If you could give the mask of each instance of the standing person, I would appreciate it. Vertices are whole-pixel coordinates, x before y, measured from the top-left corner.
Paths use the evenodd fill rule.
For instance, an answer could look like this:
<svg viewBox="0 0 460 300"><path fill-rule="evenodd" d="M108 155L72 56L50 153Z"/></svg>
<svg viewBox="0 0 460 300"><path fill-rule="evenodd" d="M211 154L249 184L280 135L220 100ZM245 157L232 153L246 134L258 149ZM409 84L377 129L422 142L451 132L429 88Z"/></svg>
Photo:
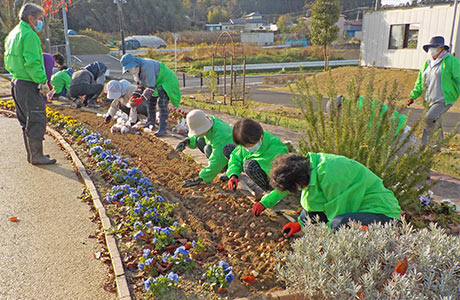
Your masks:
<svg viewBox="0 0 460 300"><path fill-rule="evenodd" d="M281 192L295 192L301 189L301 205L303 209L297 222L290 222L283 227L283 233L289 237L300 230L307 222L309 217L314 223L316 218L321 222L325 222L332 230L336 230L345 225L351 220L361 222L362 225L368 225L377 222L385 223L400 219L401 210L398 201L392 191L385 188L381 179L366 167L358 162L343 156L321 153L308 153L306 157L298 154L284 154L279 156L274 160L271 174L273 186Z"/></svg>
<svg viewBox="0 0 460 300"><path fill-rule="evenodd" d="M81 70L74 72L72 76L72 80L69 89L69 96L76 99L75 104L78 109L82 105L95 108L99 108L100 106L96 104L96 100L102 92L104 88L104 83L98 83L99 78L105 78L105 74L108 68L101 62L96 61L86 66ZM82 104L79 97L84 96L84 100Z"/></svg>
<svg viewBox="0 0 460 300"><path fill-rule="evenodd" d="M198 147L201 152L209 159L208 165L202 169L197 177L184 181L184 186L192 186L197 185L204 181L206 183L211 182L220 172L224 170L228 163L226 156L230 157L231 151L225 154L225 151L229 151L230 147L225 148L226 145L233 145L232 128L229 124L216 117L211 115L207 116L202 110L193 110L188 113L186 118L189 131L189 137L178 144L175 150L181 153L187 147L193 149Z"/></svg>
<svg viewBox="0 0 460 300"><path fill-rule="evenodd" d="M40 6L30 3L26 3L21 9L19 13L20 22L8 35L5 41L5 50L4 61L6 70L12 74L12 94L16 107L17 118L22 127L25 147L27 152L27 158L29 162L35 165L42 165L53 164L57 161L48 157L43 154L43 141L46 129L47 118L46 117L45 104L39 93L46 95L49 91L47 83L47 77L45 71L40 39L38 35L43 26L42 19L44 15L44 11Z"/></svg>
<svg viewBox="0 0 460 300"><path fill-rule="evenodd" d="M175 107L179 107L181 97L181 93L179 87L179 83L176 74L173 72L164 64L155 60L136 57L130 54L125 54L121 59L121 64L123 68L123 73L127 72L133 75L134 79L138 85L138 89L134 95L132 100L133 104L139 103L143 101L147 103L148 109L148 117L146 126L152 129L155 128L156 112L157 101L160 112L159 130L155 132L155 136L164 136L167 132L167 120L169 115L168 104L170 100Z"/></svg>
<svg viewBox="0 0 460 300"><path fill-rule="evenodd" d="M428 59L420 71L413 90L412 91L407 105L410 106L422 93L425 85L425 100L429 105L429 109L425 117L426 128L424 129L422 137L422 145L426 145L436 129L441 129L441 139L443 136L441 122L442 115L448 111L457 100L460 95L460 61L448 52L449 46L445 45L443 36L436 36L431 38L430 43L423 46L424 51L428 53Z"/></svg>
<svg viewBox="0 0 460 300"><path fill-rule="evenodd" d="M287 193L281 193L271 187L269 180L269 175L272 168L272 163L277 155L288 153L288 148L280 139L271 133L263 130L262 126L258 123L250 119L243 119L235 123L233 129L233 141L238 146L232 151L226 151L231 153L228 164L227 176L229 177L228 185L228 189L232 190L236 190L240 174L244 171L250 179L268 194L262 197L261 201L256 203L253 208L253 212L257 217L267 207L271 207L285 197ZM225 147L234 147L232 144Z"/></svg>
<svg viewBox="0 0 460 300"><path fill-rule="evenodd" d="M132 126L133 125L138 122L138 113L147 116L147 107L146 103L142 102L137 106L133 107L129 107L131 97L136 89L136 86L124 79L120 81L113 80L107 83L107 97L109 100L113 100L108 111L105 116L105 123L109 123L112 118L117 112L120 109L129 115L129 120Z"/></svg>

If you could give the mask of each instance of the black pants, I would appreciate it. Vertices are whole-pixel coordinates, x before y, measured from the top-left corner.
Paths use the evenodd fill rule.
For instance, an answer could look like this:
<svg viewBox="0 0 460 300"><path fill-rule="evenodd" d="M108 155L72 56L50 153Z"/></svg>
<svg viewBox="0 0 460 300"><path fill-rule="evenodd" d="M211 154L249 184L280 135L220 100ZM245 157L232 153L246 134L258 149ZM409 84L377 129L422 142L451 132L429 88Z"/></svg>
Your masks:
<svg viewBox="0 0 460 300"><path fill-rule="evenodd" d="M213 150L211 145L207 145L204 138L201 137L197 139L196 144L199 150L208 158L212 155Z"/></svg>
<svg viewBox="0 0 460 300"><path fill-rule="evenodd" d="M16 106L16 112L18 120L25 134L29 137L35 139L43 140L45 133L47 120L46 115L45 104L40 94L37 83L21 80L13 80L11 83L12 96Z"/></svg>
<svg viewBox="0 0 460 300"><path fill-rule="evenodd" d="M155 123L156 117L156 107L157 103L158 103L160 115L160 121L166 122L168 118L169 114L168 106L169 102L169 98L167 94L162 87L158 88L158 97L154 97L152 96L148 101L147 107L148 117L147 122L147 126L156 124Z"/></svg>
<svg viewBox="0 0 460 300"><path fill-rule="evenodd" d="M147 117L148 115L147 108L147 104L144 102L143 102L139 104L136 109L137 109L137 113L143 115ZM130 114L130 108L121 104L119 104L119 109L125 113L129 116Z"/></svg>
<svg viewBox="0 0 460 300"><path fill-rule="evenodd" d="M269 191L273 190L269 182L269 178L268 176L256 160L246 160L243 164L243 169L247 176L257 184L261 188L265 191ZM224 156L229 159L232 152L236 147L234 144L228 144L223 148Z"/></svg>
<svg viewBox="0 0 460 300"><path fill-rule="evenodd" d="M71 85L69 89L69 93L70 97L76 97L85 96L84 105L86 105L90 103L94 104L99 96L102 92L104 88L104 84L92 84L83 83L75 85Z"/></svg>

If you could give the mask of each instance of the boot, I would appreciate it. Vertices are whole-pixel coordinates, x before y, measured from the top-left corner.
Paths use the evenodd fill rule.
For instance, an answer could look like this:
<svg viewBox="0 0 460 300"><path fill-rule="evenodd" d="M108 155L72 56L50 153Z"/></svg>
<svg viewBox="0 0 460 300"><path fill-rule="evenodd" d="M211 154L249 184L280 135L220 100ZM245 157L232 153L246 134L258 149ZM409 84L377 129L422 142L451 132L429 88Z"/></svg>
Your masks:
<svg viewBox="0 0 460 300"><path fill-rule="evenodd" d="M56 159L51 159L43 155L43 142L41 139L37 139L31 138L29 136L28 141L29 150L31 158L31 163L34 165L47 165L56 163Z"/></svg>
<svg viewBox="0 0 460 300"><path fill-rule="evenodd" d="M31 154L30 152L28 138L24 130L23 129L23 135L24 143L26 150L27 156L27 160L30 164L31 160ZM47 158L51 157L47 154L45 155L43 155Z"/></svg>
<svg viewBox="0 0 460 300"><path fill-rule="evenodd" d="M160 120L159 129L158 131L154 133L157 137L161 137L166 135L167 133L167 119L161 118L160 116Z"/></svg>

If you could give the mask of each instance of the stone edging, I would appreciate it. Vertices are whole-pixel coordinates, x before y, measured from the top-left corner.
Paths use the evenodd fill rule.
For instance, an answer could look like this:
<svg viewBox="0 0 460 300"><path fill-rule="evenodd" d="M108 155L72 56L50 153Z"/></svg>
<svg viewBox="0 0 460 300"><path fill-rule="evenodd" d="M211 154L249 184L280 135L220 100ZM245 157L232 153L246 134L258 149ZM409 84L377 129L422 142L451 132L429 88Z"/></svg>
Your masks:
<svg viewBox="0 0 460 300"><path fill-rule="evenodd" d="M111 228L111 224L110 220L106 214L106 210L102 203L96 188L92 180L86 171L86 169L74 150L57 131L47 126L47 133L53 137L63 148L68 154L70 154L73 165L75 166L79 176L83 181L86 187L90 193L93 200L93 204L96 209L103 228L107 247L110 255L115 277L117 289L117 293L120 300L132 300L126 277L121 256L115 239L113 235L106 233ZM15 112L7 110L0 109L0 113L9 113L15 115Z"/></svg>

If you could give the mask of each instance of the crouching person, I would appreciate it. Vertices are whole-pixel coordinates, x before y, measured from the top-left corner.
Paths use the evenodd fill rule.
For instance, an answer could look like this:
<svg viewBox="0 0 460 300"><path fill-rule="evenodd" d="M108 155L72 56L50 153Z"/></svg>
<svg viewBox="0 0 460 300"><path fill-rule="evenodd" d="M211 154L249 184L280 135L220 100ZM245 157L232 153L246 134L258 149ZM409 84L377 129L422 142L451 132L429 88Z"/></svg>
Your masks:
<svg viewBox="0 0 460 300"><path fill-rule="evenodd" d="M164 136L167 132L167 122L169 114L168 104L170 100L175 107L179 107L181 96L178 79L175 73L173 72L164 64L155 60L136 57L130 54L125 54L120 61L123 68L123 73L127 72L133 75L134 79L138 85L139 89L133 97L132 102L133 106L143 101L147 103L148 113L148 117L146 126L152 129L155 127L156 113L156 106L158 101L160 115L159 130L154 134L157 136Z"/></svg>
<svg viewBox="0 0 460 300"><path fill-rule="evenodd" d="M112 118L113 118L119 109L126 113L129 117L129 121L132 126L138 122L138 114L143 114L141 115L147 116L147 105L143 102L136 106L131 107L130 100L137 87L124 79L119 81L114 80L110 81L107 85L107 99L112 100L110 107L105 116L105 123L109 123Z"/></svg>
<svg viewBox="0 0 460 300"><path fill-rule="evenodd" d="M69 89L69 96L73 98L78 98L74 100L76 108L80 108L82 104L89 107L96 108L101 107L96 103L97 99L104 89L104 85L105 75L107 71L107 67L101 62L96 61L86 66L81 70L74 72L72 76L72 80ZM84 96L84 100L81 104L79 97L81 97Z"/></svg>
<svg viewBox="0 0 460 300"><path fill-rule="evenodd" d="M72 77L74 70L70 68L66 69L63 69L52 75L51 80L51 84L54 88L54 92L53 99L63 100L67 100L67 94L70 88Z"/></svg>
<svg viewBox="0 0 460 300"><path fill-rule="evenodd" d="M204 167L197 177L184 181L184 186L194 186L199 184L203 181L207 183L212 181L219 173L225 169L228 163L226 156L229 156L234 147L224 147L227 145L233 145L232 130L231 126L218 118L210 115L208 117L202 110L192 110L187 115L187 124L189 128L189 137L178 144L175 150L181 153L187 147L194 149L198 147L201 152L204 153L209 160L208 165ZM225 153L225 151L230 151L230 153Z"/></svg>
<svg viewBox="0 0 460 300"><path fill-rule="evenodd" d="M307 222L307 218L327 223L332 230L336 230L350 221L356 221L364 225L379 222L383 224L400 218L401 210L399 204L392 191L384 187L382 180L362 164L346 157L331 154L319 153L308 153L307 157L297 154L279 155L273 162L272 174L272 185L281 192L295 192L301 189L301 205L303 209L297 222L291 222L283 227L283 233L289 237L300 230Z"/></svg>
<svg viewBox="0 0 460 300"><path fill-rule="evenodd" d="M276 156L287 153L289 148L277 137L271 133L263 130L260 124L250 119L244 119L235 123L233 129L233 139L237 147L232 151L227 151L230 153L227 174L229 178L228 185L228 189L232 190L236 190L238 183L238 178L243 171L260 188L267 193L262 200L254 205L253 212L257 217L265 208L264 203L278 203L286 194L273 189L270 183L269 175L272 168L272 163ZM233 147L229 144L227 148Z"/></svg>

